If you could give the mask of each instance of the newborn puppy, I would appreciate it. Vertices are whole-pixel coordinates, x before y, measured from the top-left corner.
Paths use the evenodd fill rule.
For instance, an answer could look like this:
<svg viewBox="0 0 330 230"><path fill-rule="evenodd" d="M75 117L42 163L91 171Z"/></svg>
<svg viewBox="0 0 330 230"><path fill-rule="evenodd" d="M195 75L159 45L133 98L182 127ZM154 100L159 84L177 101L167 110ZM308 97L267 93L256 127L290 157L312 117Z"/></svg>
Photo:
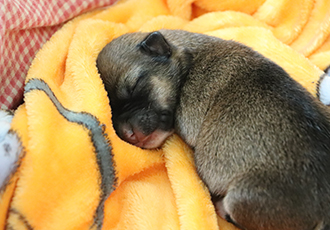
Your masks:
<svg viewBox="0 0 330 230"><path fill-rule="evenodd" d="M184 31L163 30L152 33L136 33L126 34L110 42L101 52L97 60L97 65L109 96L113 114L113 125L119 137L132 144L144 148L158 148L173 131L179 134L194 151L195 162L198 173L209 189L220 215L240 228L250 230L307 230L330 229L330 115L328 109L318 101L296 82L278 65L242 44L213 37Z"/></svg>

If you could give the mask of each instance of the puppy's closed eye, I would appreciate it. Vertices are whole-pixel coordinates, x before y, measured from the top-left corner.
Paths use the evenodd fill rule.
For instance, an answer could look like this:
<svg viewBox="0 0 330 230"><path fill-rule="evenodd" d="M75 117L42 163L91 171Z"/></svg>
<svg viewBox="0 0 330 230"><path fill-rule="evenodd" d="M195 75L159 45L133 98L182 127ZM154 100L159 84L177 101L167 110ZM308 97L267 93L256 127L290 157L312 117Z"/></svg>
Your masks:
<svg viewBox="0 0 330 230"><path fill-rule="evenodd" d="M141 88L145 86L145 82L147 75L147 73L145 72L143 72L137 76L135 82L130 88L130 93L132 97L134 97L138 94L141 89Z"/></svg>
<svg viewBox="0 0 330 230"><path fill-rule="evenodd" d="M142 87L143 81L143 80L146 76L147 75L143 73L136 75L131 75L129 72L126 76L122 78L126 80L122 83L124 84L118 84L116 90L118 99L123 100L128 100L132 99L135 95L136 94L136 90Z"/></svg>

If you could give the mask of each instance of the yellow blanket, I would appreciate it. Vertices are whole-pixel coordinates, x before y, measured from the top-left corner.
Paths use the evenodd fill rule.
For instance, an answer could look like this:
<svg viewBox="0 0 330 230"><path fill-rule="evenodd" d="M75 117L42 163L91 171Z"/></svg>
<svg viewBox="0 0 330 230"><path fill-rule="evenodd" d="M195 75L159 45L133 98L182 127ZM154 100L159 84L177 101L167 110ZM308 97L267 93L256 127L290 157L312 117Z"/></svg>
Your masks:
<svg viewBox="0 0 330 230"><path fill-rule="evenodd" d="M127 229L235 229L232 225L217 217L207 190L198 177L195 170L191 150L175 135L169 139L161 150L143 150L123 142L116 136L111 123L111 111L106 93L96 67L96 58L101 49L114 38L125 33L135 31L151 31L163 28L188 30L239 41L251 47L278 63L315 96L317 92L317 83L325 67L330 64L330 0L256 0L252 1L240 0L235 1L185 0L126 0L117 3L111 7L86 14L69 22L48 41L35 58L27 76L25 90L25 103L16 111L12 124L12 129L20 138L24 149L18 167L0 194L0 229L116 229L120 230Z"/></svg>

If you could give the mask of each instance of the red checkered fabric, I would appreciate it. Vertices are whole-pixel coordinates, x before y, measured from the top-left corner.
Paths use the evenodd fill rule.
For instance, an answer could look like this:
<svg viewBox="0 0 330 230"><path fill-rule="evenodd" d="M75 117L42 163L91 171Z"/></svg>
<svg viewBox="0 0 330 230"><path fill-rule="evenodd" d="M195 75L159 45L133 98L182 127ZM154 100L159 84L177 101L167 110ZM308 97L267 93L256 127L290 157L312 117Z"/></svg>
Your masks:
<svg viewBox="0 0 330 230"><path fill-rule="evenodd" d="M21 102L23 93L23 85L29 67L36 53L46 41L50 38L52 34L62 26L64 22L78 15L96 8L107 6L112 4L116 0L28 0L24 1L20 0L0 0L0 109L13 109Z"/></svg>

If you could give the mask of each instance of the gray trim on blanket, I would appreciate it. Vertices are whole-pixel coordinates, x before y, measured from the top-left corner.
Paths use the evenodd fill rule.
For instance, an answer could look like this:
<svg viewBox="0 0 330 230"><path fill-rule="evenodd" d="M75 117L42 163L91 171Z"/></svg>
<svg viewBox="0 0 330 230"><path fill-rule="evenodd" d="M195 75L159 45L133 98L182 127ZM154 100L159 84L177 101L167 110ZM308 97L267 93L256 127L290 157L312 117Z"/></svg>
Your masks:
<svg viewBox="0 0 330 230"><path fill-rule="evenodd" d="M31 79L26 83L25 88L25 93L35 90L39 90L45 92L57 109L60 114L66 119L70 122L76 123L84 126L90 131L89 135L94 146L97 158L97 161L102 178L101 179L101 188L103 193L100 198L100 202L95 214L94 221L94 227L96 224L97 229L101 229L103 224L104 210L104 203L105 201L115 188L117 183L117 179L115 173L115 165L113 161L112 150L109 139L108 140L107 136L104 131L104 125L100 123L96 117L91 114L84 112L75 112L63 107L50 88L47 83L40 79Z"/></svg>

